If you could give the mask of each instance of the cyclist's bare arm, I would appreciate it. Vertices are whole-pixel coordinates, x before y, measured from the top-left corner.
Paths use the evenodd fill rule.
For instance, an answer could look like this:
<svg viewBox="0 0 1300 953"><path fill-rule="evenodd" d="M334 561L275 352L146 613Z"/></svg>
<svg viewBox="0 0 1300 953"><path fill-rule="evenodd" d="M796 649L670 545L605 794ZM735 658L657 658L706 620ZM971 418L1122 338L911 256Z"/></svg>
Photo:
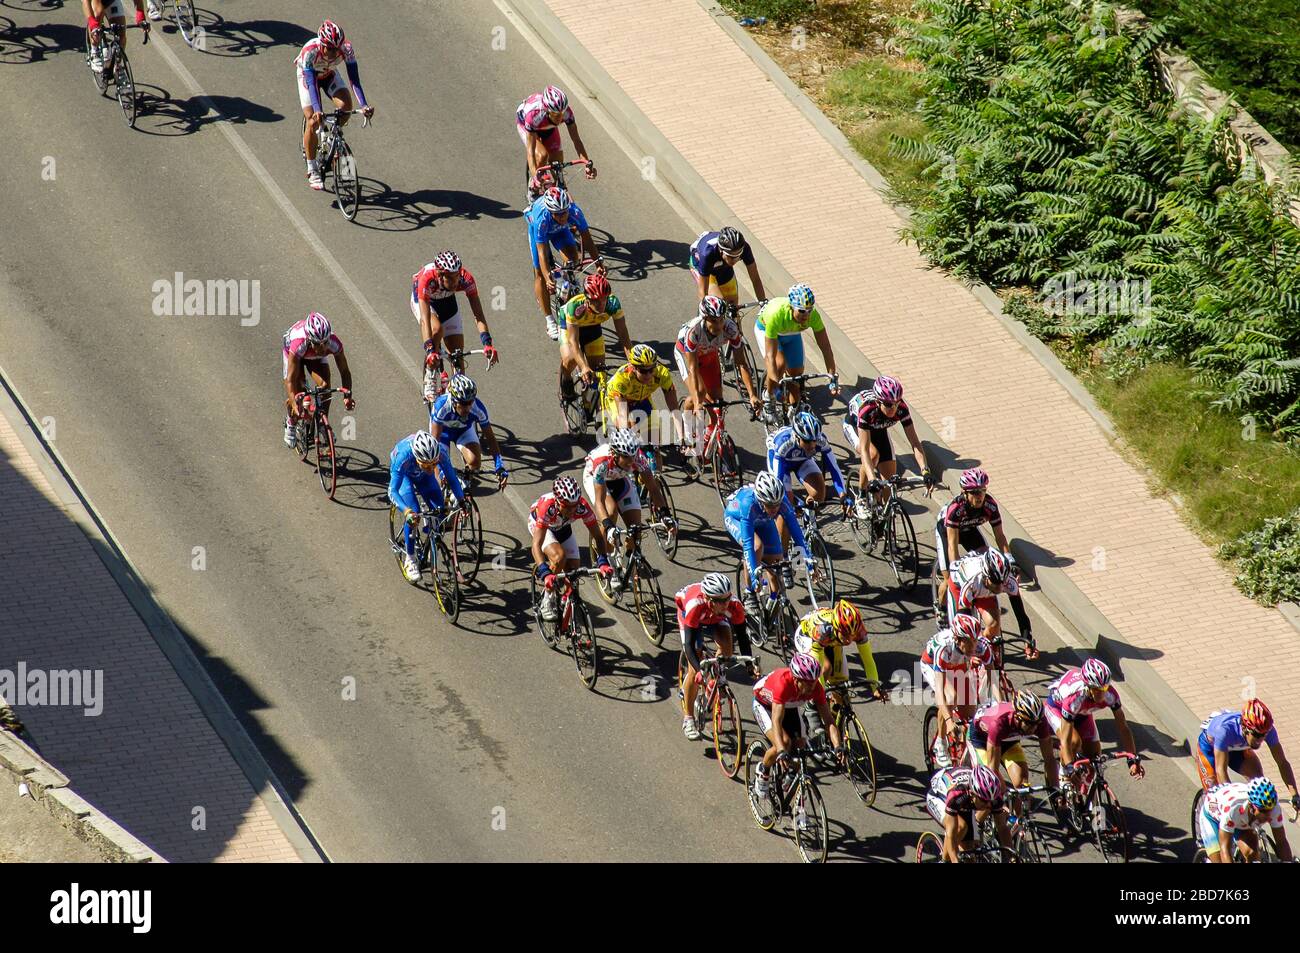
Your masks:
<svg viewBox="0 0 1300 953"><path fill-rule="evenodd" d="M340 386L348 391L352 391L352 377L347 359L344 350L341 349L335 356L336 363L338 367L340 376Z"/></svg>
<svg viewBox="0 0 1300 953"><path fill-rule="evenodd" d="M834 377L837 373L833 351L829 337L825 330L814 331L814 337L821 353L828 373Z"/></svg>
<svg viewBox="0 0 1300 953"><path fill-rule="evenodd" d="M625 318L621 317L613 321L616 332L625 355L625 359L630 360L632 344L627 327Z"/></svg>
<svg viewBox="0 0 1300 953"><path fill-rule="evenodd" d="M755 297L761 301L767 298L762 280L756 263L745 265L755 292Z"/></svg>

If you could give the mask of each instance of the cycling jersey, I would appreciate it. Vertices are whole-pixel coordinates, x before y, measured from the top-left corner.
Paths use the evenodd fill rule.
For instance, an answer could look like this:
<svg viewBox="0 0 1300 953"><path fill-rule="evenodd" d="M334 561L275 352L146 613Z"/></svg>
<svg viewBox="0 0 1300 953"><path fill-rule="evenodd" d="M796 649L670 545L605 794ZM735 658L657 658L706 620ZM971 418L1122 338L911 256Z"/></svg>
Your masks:
<svg viewBox="0 0 1300 953"><path fill-rule="evenodd" d="M316 113L322 111L318 85L327 84L332 90L339 87L334 83L336 70L340 65L344 66L351 86L355 92L358 104L363 108L368 105L359 80L359 72L354 49L350 41L345 41L340 49L328 52L318 38L313 37L301 49L295 60L295 65L299 75L299 81L307 94L305 98L300 93L300 100L306 98Z"/></svg>
<svg viewBox="0 0 1300 953"><path fill-rule="evenodd" d="M988 587L984 579L983 558L982 554L971 554L950 564L950 601L955 603L955 611L966 611L976 606L978 600L995 599L998 594ZM1018 584L1013 574L1008 576L1001 591L1009 596L1018 595Z"/></svg>
<svg viewBox="0 0 1300 953"><path fill-rule="evenodd" d="M1214 751L1236 752L1245 750L1250 747L1245 738L1241 723L1241 711L1215 711L1202 723L1197 745L1212 759ZM1265 736L1265 744L1274 746L1279 744L1279 737L1274 725Z"/></svg>
<svg viewBox="0 0 1300 953"><path fill-rule="evenodd" d="M557 322L562 329L570 325L577 327L591 327L598 326L611 319L620 319L624 317L621 302L617 295L611 293L608 297L604 312L597 311L588 304L586 294L579 293L569 300L557 314Z"/></svg>
<svg viewBox="0 0 1300 953"><path fill-rule="evenodd" d="M439 434L440 441L449 445L453 442L458 442L467 434L490 424L489 414L481 399L475 398L471 403L465 417L457 414L450 394L444 392L434 402L430 409L430 420L442 428Z"/></svg>
<svg viewBox="0 0 1300 953"><path fill-rule="evenodd" d="M894 417L888 416L882 411L871 390L862 390L849 401L846 420L852 427L873 430L885 430L896 424L911 425L910 411L906 402L900 399Z"/></svg>
<svg viewBox="0 0 1300 953"><path fill-rule="evenodd" d="M649 468L641 454L636 454L631 457L632 463L631 468L625 469L616 465L608 443L599 445L586 456L584 463L584 480L589 479L595 484L605 484L624 479L636 473L649 473Z"/></svg>
<svg viewBox="0 0 1300 953"><path fill-rule="evenodd" d="M1218 828L1235 832L1260 827L1265 823L1274 828L1284 827L1284 816L1280 803L1275 805L1269 812L1252 822L1249 813L1250 805L1247 783L1230 782L1215 786L1206 794L1203 804L1203 811Z"/></svg>
<svg viewBox="0 0 1300 953"><path fill-rule="evenodd" d="M941 527L953 527L964 530L975 528L987 522L991 527L999 527L1002 522L999 506L991 495L986 495L982 505L978 507L972 507L963 493L959 494L939 511L937 523Z"/></svg>
<svg viewBox="0 0 1300 953"><path fill-rule="evenodd" d="M412 297L418 300L433 301L454 297L457 292L462 292L468 296L476 296L478 292L475 280L471 273L462 267L449 288L443 286L439 279L440 273L433 263L428 263L412 277Z"/></svg>
<svg viewBox="0 0 1300 953"><path fill-rule="evenodd" d="M558 248L575 245L577 240L570 226L576 227L580 232L588 230L588 224L584 214L578 203L572 202L568 211L568 219L563 223L557 222L544 203L544 198L538 198L524 215L529 226L530 241L534 246L549 243Z"/></svg>
<svg viewBox="0 0 1300 953"><path fill-rule="evenodd" d="M296 323L283 334L282 346L285 357L294 356L305 362L322 360L342 352L343 348L341 341L335 334L331 333L327 341L319 345L312 345L306 334L306 318Z"/></svg>
<svg viewBox="0 0 1300 953"><path fill-rule="evenodd" d="M944 814L955 816L968 816L975 810L975 804L971 793L972 781L972 769L964 766L956 766L938 770L930 782L929 795L942 802ZM992 810L1002 810L1002 799L992 802Z"/></svg>
<svg viewBox="0 0 1300 953"><path fill-rule="evenodd" d="M766 338L775 339L780 336L801 334L804 330L823 331L825 327L821 313L815 306L811 309L811 314L807 323L800 325L794 321L792 308L787 298L778 298L770 301L761 308L756 319L756 327L761 330Z"/></svg>
<svg viewBox="0 0 1300 953"><path fill-rule="evenodd" d="M992 645L982 635L976 638L970 656L962 653L950 629L944 629L931 638L924 647L921 656L922 664L947 673L966 673L978 667L987 668L993 664L994 658Z"/></svg>
<svg viewBox="0 0 1300 953"><path fill-rule="evenodd" d="M690 261L692 270L700 275L713 277L719 285L725 285L736 276L733 267L726 262L718 245L719 231L703 232L692 244L690 250ZM756 262L749 242L745 241L741 251L741 261L747 266L751 266Z"/></svg>
<svg viewBox="0 0 1300 953"><path fill-rule="evenodd" d="M753 686L753 694L756 701L769 708L777 704L789 707L811 701L818 705L826 704L826 697L824 689L820 682L813 682L811 691L800 693L790 668L779 668L766 675Z"/></svg>
<svg viewBox="0 0 1300 953"><path fill-rule="evenodd" d="M755 534L769 529L775 538L775 553L781 552L779 535L775 531L775 521L755 498L752 486L743 486L728 497L724 510L724 521L729 533L740 545L752 584L758 572L758 568L754 545ZM783 498L779 515L783 517L795 544L803 552L807 551L806 542L792 506L788 499ZM769 545L769 539L764 540L765 553L770 554L774 551Z"/></svg>
<svg viewBox="0 0 1300 953"><path fill-rule="evenodd" d="M672 378L668 368L660 364L656 364L653 379L647 384L636 378L630 363L625 363L612 377L607 386L607 392L611 403L617 398L632 404L648 400L656 390L668 391L673 388Z"/></svg>
<svg viewBox="0 0 1300 953"><path fill-rule="evenodd" d="M1100 701L1093 700L1088 693L1088 686L1083 679L1082 670L1076 667L1070 669L1063 675L1049 685L1047 692L1047 705L1054 709L1064 721L1071 722L1078 718L1106 708L1117 711L1121 708L1121 702L1115 687L1110 685Z"/></svg>
<svg viewBox="0 0 1300 953"><path fill-rule="evenodd" d="M680 328L675 347L680 353L694 353L700 361L717 361L720 347L727 344L734 348L742 347L742 340L740 332L735 322L730 319L724 319L719 333L713 337L709 336L702 317L697 317Z"/></svg>
<svg viewBox="0 0 1300 953"><path fill-rule="evenodd" d="M823 682L828 687L848 680L845 647L849 644L855 645L864 670L864 677L870 682L879 682L879 676L864 626L860 626L858 632L844 641L835 631L833 609L821 608L806 614L800 621L795 634L796 650L809 653L824 667L829 660L829 673L824 675Z"/></svg>
<svg viewBox="0 0 1300 953"><path fill-rule="evenodd" d="M517 107L516 116L516 123L528 131L540 134L556 129L557 125L550 120L548 113L542 102L542 96L539 92L530 96ZM575 117L571 107L566 106L562 121L566 125L575 123Z"/></svg>
<svg viewBox="0 0 1300 953"><path fill-rule="evenodd" d="M1052 732L1045 717L1040 717L1036 726L1027 731L1020 727L1015 718L1014 703L1009 701L999 702L989 702L979 707L970 722L969 737L972 744L979 749L997 746L1004 750L1019 743L1022 738L1033 737L1041 741L1052 737Z"/></svg>
<svg viewBox="0 0 1300 953"><path fill-rule="evenodd" d="M793 474L802 480L808 471L804 464L819 461L822 469L829 471L836 494L843 495L845 488L843 478L830 443L824 432L818 437L814 450L810 453L804 450L791 427L785 426L768 435L767 441L769 470L788 487L789 476Z"/></svg>
<svg viewBox="0 0 1300 953"><path fill-rule="evenodd" d="M694 583L678 591L674 599L676 605L679 628L684 631L689 628L702 628L721 624L738 626L746 622L746 614L741 602L733 597L720 609L705 596L700 583Z"/></svg>
<svg viewBox="0 0 1300 953"><path fill-rule="evenodd" d="M416 490L435 510L441 511L445 503L443 493L436 476L439 471L457 500L463 500L465 492L447 453L441 454L435 471L426 472L417 463L411 447L412 436L408 436L397 443L390 454L390 479L388 489L389 500L394 504L409 510L419 510L414 494Z"/></svg>
<svg viewBox="0 0 1300 953"><path fill-rule="evenodd" d="M539 527L551 530L567 527L574 521L581 520L588 529L594 531L598 524L596 516L585 498L580 498L573 512L567 516L561 511L561 505L552 493L546 493L537 500L530 509L528 529L531 535Z"/></svg>

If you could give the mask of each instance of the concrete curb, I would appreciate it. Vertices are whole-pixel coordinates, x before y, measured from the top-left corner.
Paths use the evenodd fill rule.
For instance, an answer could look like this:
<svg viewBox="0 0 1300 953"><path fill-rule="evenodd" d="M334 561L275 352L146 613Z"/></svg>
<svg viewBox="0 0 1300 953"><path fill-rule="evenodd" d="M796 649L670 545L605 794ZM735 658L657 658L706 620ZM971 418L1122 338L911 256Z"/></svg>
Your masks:
<svg viewBox="0 0 1300 953"><path fill-rule="evenodd" d="M64 506L67 516L83 530L95 551L253 788L302 861L323 862L329 859L293 805L292 801L171 619L154 598L150 590L54 448L44 438L34 415L15 389L5 371L0 366L0 411L9 421ZM101 814L86 829L96 837L108 839L122 828Z"/></svg>
<svg viewBox="0 0 1300 953"><path fill-rule="evenodd" d="M746 232L762 272L792 285L795 280L652 123L541 0L518 0L508 5L565 64L591 97L597 100L618 124L621 133L655 161L659 177L702 221L734 222ZM1033 567L1039 593L1027 592L1027 598L1047 621L1062 630L1063 641L1086 653L1102 655L1148 707L1175 746L1196 735L1200 720L1142 657L1142 650L1130 645L1058 566L1037 563L1037 552L1022 525L1004 507L1002 516L1018 562ZM712 0L697 1L709 13L875 190L887 189L882 176L851 149L846 139L727 13ZM1004 316L998 297L988 287L976 286L971 289L979 301L1005 325L1018 342L1031 351L1109 436L1114 437L1113 425L1082 386L1023 325ZM845 355L841 369L872 377L880 373L823 311L837 356ZM922 439L954 456L926 421L914 416Z"/></svg>
<svg viewBox="0 0 1300 953"><path fill-rule="evenodd" d="M69 779L43 759L12 732L0 729L0 765L13 785L26 784L33 799L39 802L65 828L94 849L107 861L113 863L163 863L167 861L76 793L69 785Z"/></svg>

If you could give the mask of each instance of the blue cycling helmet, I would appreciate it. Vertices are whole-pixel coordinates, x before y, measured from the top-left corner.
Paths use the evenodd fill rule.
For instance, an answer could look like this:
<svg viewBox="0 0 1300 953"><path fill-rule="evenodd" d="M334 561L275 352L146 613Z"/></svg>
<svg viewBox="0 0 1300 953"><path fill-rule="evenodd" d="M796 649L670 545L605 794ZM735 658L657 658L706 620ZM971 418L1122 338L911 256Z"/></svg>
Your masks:
<svg viewBox="0 0 1300 953"><path fill-rule="evenodd" d="M799 283L790 288L788 294L789 303L792 308L802 311L808 311L814 306L815 298L812 290L807 284Z"/></svg>
<svg viewBox="0 0 1300 953"><path fill-rule="evenodd" d="M802 411L795 415L792 424L793 433L798 439L808 441L815 441L819 439L822 433L821 425L816 415L808 411Z"/></svg>
<svg viewBox="0 0 1300 953"><path fill-rule="evenodd" d="M1276 807L1278 800L1277 789L1269 779L1262 777L1255 777L1247 784L1247 795L1250 802L1256 809L1263 811L1269 811Z"/></svg>

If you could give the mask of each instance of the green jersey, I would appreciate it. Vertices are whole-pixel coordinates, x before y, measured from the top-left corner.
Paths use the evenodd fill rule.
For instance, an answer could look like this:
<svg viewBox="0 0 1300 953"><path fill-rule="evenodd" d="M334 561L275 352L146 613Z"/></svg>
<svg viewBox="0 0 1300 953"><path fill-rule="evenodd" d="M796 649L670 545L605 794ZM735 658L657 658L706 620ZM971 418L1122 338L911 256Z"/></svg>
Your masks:
<svg viewBox="0 0 1300 953"><path fill-rule="evenodd" d="M824 331L825 327L822 317L816 306L812 308L809 320L801 325L794 320L793 311L787 297L770 300L759 312L756 319L756 326L763 331L766 338L775 339L784 335L798 334L809 329L818 332Z"/></svg>

